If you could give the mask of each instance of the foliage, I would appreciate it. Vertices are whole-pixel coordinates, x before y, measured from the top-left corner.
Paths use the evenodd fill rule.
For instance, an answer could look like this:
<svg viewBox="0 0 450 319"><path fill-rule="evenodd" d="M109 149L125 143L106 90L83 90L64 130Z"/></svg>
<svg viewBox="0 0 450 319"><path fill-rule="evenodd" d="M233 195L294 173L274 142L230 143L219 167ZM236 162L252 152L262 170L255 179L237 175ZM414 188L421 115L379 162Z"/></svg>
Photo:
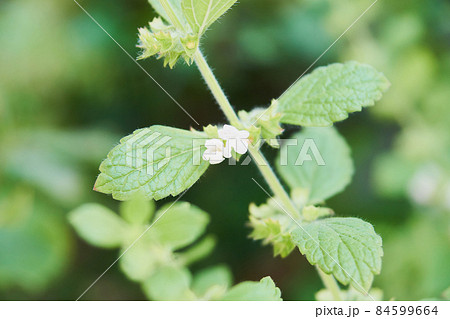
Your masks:
<svg viewBox="0 0 450 319"><path fill-rule="evenodd" d="M317 264L325 273L331 273L341 282L345 284L350 284L356 289L363 293L369 290L372 283L374 274L379 274L381 270L381 257L383 253L381 246L381 239L374 231L372 225L356 218L327 218L312 222L296 230L292 234L292 241L298 245L301 252L306 255L311 264Z"/></svg>
<svg viewBox="0 0 450 319"><path fill-rule="evenodd" d="M205 257L212 251L214 245L204 245L204 241L197 241L203 234L208 221L207 213L186 202L177 202L166 204L155 212L153 202L149 202L142 197L138 197L130 201L122 203L120 211L122 216L118 215L104 206L96 204L86 204L76 209L69 214L70 221L80 236L92 245L102 248L119 248L121 252L119 262L122 270L130 279L140 283L145 294L152 300L281 300L280 291L269 277L265 277L259 283L253 282L243 282L231 288L231 275L227 267L217 266L206 269L194 276L186 266Z"/></svg>
<svg viewBox="0 0 450 319"><path fill-rule="evenodd" d="M448 33L449 27L441 22L450 11L450 7L442 1L435 1L436 8L425 6L419 1L411 1L407 7L399 7L391 3L383 11L366 19L349 35L349 39L354 45L341 51L339 56L343 59L352 59L357 56L363 59L372 61L374 66L382 68L392 83L392 88L379 105L371 110L374 115L395 127L395 134L390 138L389 147L385 147L379 151L373 164L372 181L375 189L379 196L391 202L405 201L409 203L405 209L396 212L402 216L401 224L395 228L386 220L381 226L386 254L383 270L378 280L387 298L414 299L438 297L445 288L447 275L442 271L450 265L448 249L441 245L448 245L449 205L448 201L450 185L448 153L450 145L448 130L450 114L446 105L450 95L448 88L448 76L450 68L448 51L439 44ZM337 10L329 12L326 18L329 22L342 21L342 16L337 16ZM375 28L376 32L369 35L368 30Z"/></svg>
<svg viewBox="0 0 450 319"><path fill-rule="evenodd" d="M308 204L316 204L324 201L343 190L350 183L353 172L353 164L350 154L350 149L346 142L335 129L308 128L293 136L296 145L285 144L282 148L276 164L280 174L292 189L299 188L308 190L307 201ZM308 154L312 152L315 157L316 161L306 159L313 158ZM318 152L316 155L314 151Z"/></svg>
<svg viewBox="0 0 450 319"><path fill-rule="evenodd" d="M227 11L237 0L210 0L206 1L176 0L149 0L150 3L162 18L156 18L150 23L150 29L144 28L139 29L139 47L143 50L139 59L144 59L156 55L160 58L164 58L164 66L169 65L172 69L181 56L188 64L192 64L196 50L198 49L201 37L209 27ZM162 19L166 20L169 24L164 23Z"/></svg>
<svg viewBox="0 0 450 319"><path fill-rule="evenodd" d="M71 240L68 235L66 226L55 208L35 199L25 188L18 188L9 192L2 192L0 200L0 257L0 289L5 289L18 287L30 293L35 293L47 287L50 282L60 277L61 273L67 266L69 257L68 252L71 248ZM15 243L15 250L13 255L10 250L10 243ZM32 264L33 268L28 267Z"/></svg>
<svg viewBox="0 0 450 319"><path fill-rule="evenodd" d="M383 92L385 92L389 86L388 80L380 73L370 66L357 63L358 62L348 62L344 64L333 64L326 67L322 67L318 68L310 74L303 77L297 82L292 85L280 98L277 110L282 114L281 121L283 123L305 126L329 126L338 121L345 120L350 112L361 111L362 106L369 106L374 105L376 101L380 100Z"/></svg>
<svg viewBox="0 0 450 319"><path fill-rule="evenodd" d="M279 99L273 100L269 108L240 113L238 118L222 91L197 46L201 36L209 26L233 5L235 1L221 0L199 1L163 1L154 7L170 23L166 26L159 17L149 24L153 33L141 28L139 45L144 51L140 58L149 57L159 52L159 57L166 57L165 63L173 67L182 54L189 65L194 60L230 123L239 128L228 125L215 131L209 125L205 130L205 134L158 126L139 130L121 140L120 145L113 149L100 167L100 173L94 189L124 201L141 192L146 199L161 199L170 195L175 196L193 185L205 171L209 163L218 164L232 155L237 159L248 150L255 160L262 159L262 163L257 164L276 196L267 206L252 209L250 220L254 229L252 237L274 245L274 254L286 257L296 245L313 265L317 264L325 273L332 273L342 284L350 284L364 294L372 286L373 274L380 273L382 252L380 239L371 225L356 218L336 218L316 219L330 214L330 209L305 205L319 203L343 189L349 181L353 171L348 147L334 129L301 132L312 136L301 144L301 162L293 161L293 154L283 147L286 158L281 158L278 167L289 184L307 195L297 199L296 206L282 188L273 172L260 167L265 164L263 156L248 143L258 145L261 139L275 138L282 133L280 122L305 126L327 126L347 118L349 112L360 111L363 106L373 105L390 85L383 75L370 66L352 62L320 68L293 84ZM193 299L194 294L189 290L190 280L188 271L173 268L169 260L150 263L148 273L128 274L132 279L143 280L146 294L154 299ZM270 299L280 294L264 294L265 287L276 288L270 279L263 279L260 284L240 284L225 295L224 299L235 299L245 295L250 299ZM137 246L142 246L148 236L148 245L170 246L170 234L183 235L183 231L167 232L165 236L158 237L158 217L153 230ZM82 214L87 207L73 213L72 221L80 233L93 243L109 246L109 237L102 243L85 234L87 227L81 225L92 213ZM316 164L302 163L313 159L303 150L307 141L318 142L314 155L321 158ZM122 241L122 227L110 217L111 229ZM121 263L133 267L133 261L126 262L135 253L125 250ZM199 149L204 153L201 163L195 162L194 157ZM169 227L177 224L183 218L174 214ZM189 36L198 37L190 39L192 46L180 45ZM320 156L317 147L321 148L328 163ZM249 290L261 290L253 298ZM174 280L173 289L163 285ZM153 265L165 264L161 271ZM304 135L298 135L295 140L299 143ZM305 207L306 220L300 214ZM278 147L278 143L269 142L271 146ZM163 255L169 255L174 252L166 251ZM186 223L182 227L195 227ZM193 146L196 141L201 143L197 147ZM208 135L214 139L205 140Z"/></svg>
<svg viewBox="0 0 450 319"><path fill-rule="evenodd" d="M120 200L129 199L139 193L144 194L146 198L159 200L170 195L176 196L194 184L209 166L207 162L196 163L205 149L204 145L206 136L198 133L161 126L152 126L152 127L135 131L133 134L122 139L120 145L116 146L108 155L107 159L103 162L100 168L101 173L97 179L95 186L95 190L108 194L112 193L114 198Z"/></svg>
<svg viewBox="0 0 450 319"><path fill-rule="evenodd" d="M357 223L368 226L369 221L383 238L383 269L367 297L350 285L339 290L342 300L390 300L445 299L450 261L448 254L449 154L448 113L450 61L448 44L450 4L442 0L377 3L340 38L341 34L371 3L346 0L284 1L274 6L272 1L215 1L149 0L156 12L155 18L146 1L129 4L86 3L82 5L125 50L133 54L134 41L130 35L139 23L147 28L139 29L139 57L159 56L164 63L148 59L138 63L202 125L195 126L145 74L129 60L110 38L72 2L45 0L38 5L32 0L5 0L0 5L0 36L0 150L0 299L76 299L156 218L155 211L164 210L171 194L183 194L183 200L198 204L203 210L174 206L197 221L211 220L206 237L202 222L194 226L178 214L176 220L167 220L178 232L151 239L151 243L171 242L170 248L148 250L149 241L137 242L84 297L91 299L181 299L220 300L234 292L231 268L237 282L271 275L287 300L333 300L336 289L322 288L314 267L308 267L309 251L303 250L308 258L275 260L267 267L270 252L283 258L298 253L295 248L314 241L308 236L296 245L292 238L305 236L301 229L358 215ZM271 199L250 179L254 178L266 191L271 192L248 165L251 156L232 154L238 165L218 168L196 156L204 169L191 184L176 176L170 186L162 191L156 177L151 181L152 188L139 187L122 195L120 178L107 186L115 198L125 199L116 215L111 197L92 192L98 165L112 149L124 149L117 135L128 136L137 128L152 129L159 123L180 128L191 137L201 135L200 140L217 139L225 119L211 108L213 104L191 67L200 48L210 59L237 112L236 129L249 131L254 147L267 153L289 194L285 196L278 190ZM347 68L351 63L378 80L368 99L353 91L344 101L327 89L351 92L354 87L369 87L350 75L327 83L329 69ZM253 288L242 299L277 297L278 291L265 283L254 282L236 285ZM308 115L304 107L329 96L335 114L328 114L317 104L322 113ZM347 111L371 105L388 83L377 70L382 71L393 85L380 101L359 115ZM244 225L250 197L249 236L273 247L259 247L246 238ZM279 165L285 151L294 163L303 149L303 165ZM155 210L153 200L135 200L139 193L147 198L165 197ZM334 125L337 129L296 127L308 125L308 120L315 125ZM65 216L68 211L86 210L79 219ZM144 155L133 149L136 162L148 161ZM204 10L206 4L223 4L220 10ZM309 137L315 140L320 157L308 145ZM145 279L124 280L120 272ZM197 231L186 230L177 222L178 218ZM305 70L309 70L289 90L284 91ZM376 245L380 238L366 227ZM104 215L112 228L101 227ZM99 244L98 249L85 245L83 241ZM161 3L175 10L169 16ZM161 256L162 263L154 267L155 256ZM230 267L212 265L225 260ZM336 124L331 121L349 116L347 120ZM161 281L172 283L155 290ZM169 75L162 65L174 68ZM147 181L153 178L133 172ZM179 232L187 241L172 236ZM317 165L321 156L327 166ZM324 85L311 86L310 79ZM353 88L340 85L352 81ZM309 94L298 94L309 86ZM79 232L78 227L86 227L87 233ZM106 173L115 172L112 164Z"/></svg>

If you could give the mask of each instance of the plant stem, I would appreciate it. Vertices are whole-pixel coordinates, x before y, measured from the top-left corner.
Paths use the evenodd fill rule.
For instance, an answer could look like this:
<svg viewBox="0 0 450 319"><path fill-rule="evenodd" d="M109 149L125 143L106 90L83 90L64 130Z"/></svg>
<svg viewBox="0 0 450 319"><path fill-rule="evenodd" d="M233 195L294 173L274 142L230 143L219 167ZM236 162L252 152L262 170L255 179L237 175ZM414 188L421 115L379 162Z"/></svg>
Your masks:
<svg viewBox="0 0 450 319"><path fill-rule="evenodd" d="M316 268L322 281L324 285L331 293L335 301L342 301L341 291L334 277L325 273L317 267Z"/></svg>
<svg viewBox="0 0 450 319"><path fill-rule="evenodd" d="M256 163L258 168L274 194L282 203L287 212L295 219L301 220L301 215L298 211L269 164L257 146L249 145L249 152ZM198 49L194 55L194 59L203 77L220 107L226 116L231 125L240 128L244 127L230 103L224 92L200 50ZM316 268L326 288L330 290L335 300L342 300L340 289L333 276L325 274L317 266ZM178 18L170 4L167 0L159 0L169 18L174 26L178 29L185 32L185 27Z"/></svg>
<svg viewBox="0 0 450 319"><path fill-rule="evenodd" d="M279 199L286 210L293 218L301 220L301 216L271 167L263 155L256 146L250 145L249 147L249 151L256 164L275 196ZM194 57L195 62L207 84L222 110L231 124L238 127L243 127L243 125L236 114L215 77L201 52L198 50ZM327 275L317 267L316 268L325 286L331 293L334 299L338 301L342 300L341 291L336 281L332 275Z"/></svg>
<svg viewBox="0 0 450 319"><path fill-rule="evenodd" d="M249 145L249 151L260 171L276 197L280 200L283 205L283 208L294 218L301 219L301 216L295 207L286 191L284 189L271 167L263 155L256 146ZM194 59L203 77L222 110L231 124L238 127L243 127L243 125L236 114L215 77L201 52L198 50L195 55Z"/></svg>
<svg viewBox="0 0 450 319"><path fill-rule="evenodd" d="M273 192L276 196L278 200L280 200L283 207L294 219L298 220L302 219L296 207L295 207L287 193L284 189L276 175L264 156L255 146L249 145L249 151L261 173Z"/></svg>
<svg viewBox="0 0 450 319"><path fill-rule="evenodd" d="M231 105L220 86L220 85L214 75L200 50L197 50L194 56L194 59L203 77L215 98L220 107L225 114L231 125L235 126L242 127L242 125L234 110Z"/></svg>

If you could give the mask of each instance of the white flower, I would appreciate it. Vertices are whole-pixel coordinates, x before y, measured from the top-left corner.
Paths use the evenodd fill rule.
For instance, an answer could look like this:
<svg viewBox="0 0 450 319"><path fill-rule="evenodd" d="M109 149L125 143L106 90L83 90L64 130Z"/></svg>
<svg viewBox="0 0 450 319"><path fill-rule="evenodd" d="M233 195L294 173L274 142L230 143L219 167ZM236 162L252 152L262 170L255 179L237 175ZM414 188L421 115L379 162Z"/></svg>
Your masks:
<svg viewBox="0 0 450 319"><path fill-rule="evenodd" d="M248 138L250 134L248 131L244 130L240 131L236 128L230 125L224 125L223 128L218 130L218 134L220 138L226 142L223 154L224 157L229 158L232 156L231 149L234 149L236 153L241 154L241 155L247 153L249 141Z"/></svg>
<svg viewBox="0 0 450 319"><path fill-rule="evenodd" d="M225 159L223 153L224 155L224 144L222 140L218 139L211 139L205 141L205 147L207 148L205 152L203 154L203 159L210 162L210 164L219 164Z"/></svg>
<svg viewBox="0 0 450 319"><path fill-rule="evenodd" d="M210 162L210 164L218 164L222 162L225 158L230 158L232 155L232 149L234 149L236 153L241 154L241 155L246 153L248 149L249 142L248 138L250 134L249 132L244 130L240 131L236 128L230 125L224 125L223 128L218 130L218 134L220 139L210 139L205 141L206 150L203 154L203 159Z"/></svg>

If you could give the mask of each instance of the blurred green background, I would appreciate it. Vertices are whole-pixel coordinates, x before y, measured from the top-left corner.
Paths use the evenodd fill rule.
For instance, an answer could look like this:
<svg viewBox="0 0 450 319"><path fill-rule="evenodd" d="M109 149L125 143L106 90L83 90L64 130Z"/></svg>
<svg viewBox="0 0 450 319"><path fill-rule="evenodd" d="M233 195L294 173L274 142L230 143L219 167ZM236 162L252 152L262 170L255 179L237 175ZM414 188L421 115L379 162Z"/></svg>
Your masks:
<svg viewBox="0 0 450 319"><path fill-rule="evenodd" d="M118 203L107 196L92 191L100 162L121 137L138 128L159 124L183 128L201 129L148 77L120 49L72 0L1 0L0 9L0 300L74 300L115 260L117 252L92 248L77 237L65 218L69 211L86 202L101 203L117 211ZM392 81L392 88L376 106L354 115L336 126L352 148L356 171L352 184L328 204L340 215L360 217L372 223L383 238L385 252L382 274L376 277L374 286L384 289L384 299L411 299L438 298L450 284L450 5L447 0L379 0L315 66L351 60L372 64ZM266 105L281 94L373 1L368 0L242 0L208 32L201 46L233 104L239 109L250 109L256 105ZM237 281L257 280L269 274L281 289L285 300L311 300L322 285L315 271L298 252L285 259L272 257L272 249L250 239L247 224L249 202L263 203L266 196L251 179L263 180L254 166L212 167L183 198L211 214L208 232L217 236L218 244L213 255L195 266L199 268L218 263L229 264ZM161 61L150 59L141 62L144 68L203 125L221 123L225 121L195 68L179 63L173 70L163 69ZM79 1L127 51L136 56L137 28L145 25L155 14L145 0L111 1ZM138 285L129 280L114 266L84 297L93 300L140 300L145 298ZM285 138L297 129L286 127ZM266 149L269 159L277 153Z"/></svg>

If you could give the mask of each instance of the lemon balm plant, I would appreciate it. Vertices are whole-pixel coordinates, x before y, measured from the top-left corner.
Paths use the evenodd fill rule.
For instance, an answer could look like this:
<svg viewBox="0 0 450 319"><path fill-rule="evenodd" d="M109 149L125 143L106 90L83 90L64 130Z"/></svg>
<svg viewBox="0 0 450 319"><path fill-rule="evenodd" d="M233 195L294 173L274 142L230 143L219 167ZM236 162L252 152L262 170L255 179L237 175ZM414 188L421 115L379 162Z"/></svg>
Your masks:
<svg viewBox="0 0 450 319"><path fill-rule="evenodd" d="M380 298L378 291L371 290L373 276L381 271L382 241L370 223L357 218L335 217L333 210L325 206L326 200L344 189L351 179L353 168L349 147L332 125L347 118L348 114L374 104L390 84L384 76L369 65L352 62L321 67L298 80L278 98L272 100L267 108L257 108L251 111L235 111L215 77L200 49L202 37L211 25L235 4L236 0L148 0L159 16L151 21L148 28L139 28L140 59L156 56L172 69L179 60L196 65L228 121L222 125L207 125L202 131L186 130L157 125L141 129L122 139L101 164L95 189L123 202L122 218L98 205L83 206L71 214L71 221L81 236L93 244L101 247L122 249L120 265L129 277L142 283L144 290L151 299L264 300L280 300L280 293L269 276L258 282L244 282L230 289L229 274L222 268L209 269L202 274L193 276L186 267L192 262L207 255L213 246L208 237L193 245L202 233L209 215L190 204L176 202L159 210L152 222L153 208L145 207L143 200L157 200L181 194L193 185L211 165L225 165L224 160L240 160L249 153L271 191L255 181L268 197L267 203L260 205L250 204L249 224L252 228L251 237L273 246L274 255L287 256L297 248L317 270L325 286L317 295L317 299L351 300ZM260 150L263 143L279 149L279 157L274 166L290 190L286 190ZM279 143L283 124L302 126L302 130L285 143ZM314 161L308 151L319 157L321 161ZM335 281L350 287L345 290ZM144 235L140 235L145 229L150 230ZM187 246L188 250L177 251Z"/></svg>
<svg viewBox="0 0 450 319"><path fill-rule="evenodd" d="M208 213L189 203L178 201L165 205L156 211L154 202L140 197L121 203L119 215L104 206L96 204L86 204L76 209L69 214L70 221L81 237L94 246L105 249L120 249L120 254L118 260L120 268L129 279L139 283L146 296L151 300L280 300L281 293L270 277L266 277L257 282L246 281L232 287L232 278L230 270L225 265L218 265L207 268L193 274L189 270L189 266L208 255L214 247L215 241L212 236L202 236L209 221Z"/></svg>

